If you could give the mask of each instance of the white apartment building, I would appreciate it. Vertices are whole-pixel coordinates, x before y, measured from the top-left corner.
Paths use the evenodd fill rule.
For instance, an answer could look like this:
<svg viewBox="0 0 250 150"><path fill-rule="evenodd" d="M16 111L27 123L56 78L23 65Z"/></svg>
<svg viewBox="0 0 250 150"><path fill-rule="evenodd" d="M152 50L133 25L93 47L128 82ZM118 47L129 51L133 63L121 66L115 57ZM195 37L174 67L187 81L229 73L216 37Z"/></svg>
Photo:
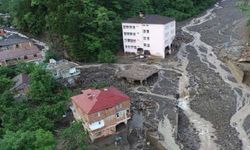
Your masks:
<svg viewBox="0 0 250 150"><path fill-rule="evenodd" d="M171 18L158 15L146 15L140 14L140 15L136 17L130 18L122 22L124 52L127 53L140 53L149 54L160 57L165 58L166 54L170 54L172 50L171 49L171 45L176 35L176 22L175 20Z"/></svg>

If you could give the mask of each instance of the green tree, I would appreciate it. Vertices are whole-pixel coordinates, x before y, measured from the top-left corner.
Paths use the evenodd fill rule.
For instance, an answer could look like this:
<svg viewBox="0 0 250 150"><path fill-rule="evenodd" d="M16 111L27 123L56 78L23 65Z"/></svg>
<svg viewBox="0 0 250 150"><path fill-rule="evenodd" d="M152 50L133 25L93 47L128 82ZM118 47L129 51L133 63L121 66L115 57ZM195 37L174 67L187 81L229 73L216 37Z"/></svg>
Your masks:
<svg viewBox="0 0 250 150"><path fill-rule="evenodd" d="M66 142L64 146L64 149L71 150L83 150L87 149L86 143L85 142L86 138L86 134L84 130L81 122L75 122L71 123L70 127L67 128L62 131L61 135L63 140L67 141Z"/></svg>
<svg viewBox="0 0 250 150"><path fill-rule="evenodd" d="M35 150L33 149L40 150L54 150L56 146L56 142L51 132L40 129L39 129L35 131L22 131L20 130L16 132L8 131L6 133L2 139L0 139L0 144L1 150Z"/></svg>
<svg viewBox="0 0 250 150"><path fill-rule="evenodd" d="M108 51L101 51L98 56L98 61L101 63L114 63L116 61L116 57L115 56L111 51L107 50Z"/></svg>
<svg viewBox="0 0 250 150"><path fill-rule="evenodd" d="M10 89L12 85L12 81L8 78L7 78L4 76L0 76L0 93L2 93L6 90Z"/></svg>

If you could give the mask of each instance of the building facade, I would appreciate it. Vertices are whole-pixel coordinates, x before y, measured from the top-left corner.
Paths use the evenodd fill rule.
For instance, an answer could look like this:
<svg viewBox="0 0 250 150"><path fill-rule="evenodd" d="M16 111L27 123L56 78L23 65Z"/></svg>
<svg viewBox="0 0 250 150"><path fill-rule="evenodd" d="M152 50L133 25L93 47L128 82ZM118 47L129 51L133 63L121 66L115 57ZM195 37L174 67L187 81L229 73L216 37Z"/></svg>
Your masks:
<svg viewBox="0 0 250 150"><path fill-rule="evenodd" d="M115 133L117 126L123 123L127 125L127 121L131 118L130 111L130 98L126 95L114 87L108 87L110 88L98 89L90 89L82 91L82 94L75 96L71 98L72 102L72 106L71 108L75 119L83 122L84 128L88 131L90 139L93 141L98 138L107 136Z"/></svg>
<svg viewBox="0 0 250 150"><path fill-rule="evenodd" d="M14 65L18 63L20 61L28 62L35 61L40 61L44 58L41 51L40 51L36 45L35 45L30 41L26 39L22 38L10 38L12 39L8 39L0 40L0 66Z"/></svg>
<svg viewBox="0 0 250 150"><path fill-rule="evenodd" d="M165 58L166 54L170 54L171 52L171 45L176 35L176 22L174 19L157 15L146 15L140 14L140 16L127 19L127 20L123 21L122 25L123 37L124 52L126 53L130 53L149 54L161 57L161 58Z"/></svg>

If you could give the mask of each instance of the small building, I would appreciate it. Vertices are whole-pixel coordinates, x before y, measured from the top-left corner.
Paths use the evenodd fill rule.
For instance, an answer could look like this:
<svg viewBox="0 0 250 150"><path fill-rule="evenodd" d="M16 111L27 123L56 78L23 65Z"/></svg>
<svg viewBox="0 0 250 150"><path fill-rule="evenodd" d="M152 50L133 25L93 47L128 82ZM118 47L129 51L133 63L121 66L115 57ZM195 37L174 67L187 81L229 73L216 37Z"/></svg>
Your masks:
<svg viewBox="0 0 250 150"><path fill-rule="evenodd" d="M20 74L12 79L12 80L14 84L15 85L11 88L12 92L13 90L15 94L17 96L23 96L27 94L28 93L29 85L29 78L27 74L21 73L23 74Z"/></svg>
<svg viewBox="0 0 250 150"><path fill-rule="evenodd" d="M47 69L52 72L52 76L53 75L55 79L60 79L60 78L64 79L80 75L81 72L79 68L78 70L76 67L78 65L74 63L67 60L63 60L57 61L53 59L50 59L49 62L48 66L47 64Z"/></svg>
<svg viewBox="0 0 250 150"><path fill-rule="evenodd" d="M131 118L130 111L130 98L115 87L111 86L112 87L101 89L94 89L82 90L82 94L75 96L71 97L72 103L73 104L71 108L73 112L74 118L77 120L83 121L84 128L88 131L90 139L93 141L98 138L107 136L116 133L116 127L122 123L127 124L127 121Z"/></svg>
<svg viewBox="0 0 250 150"><path fill-rule="evenodd" d="M119 79L126 79L128 82L133 83L137 82L139 81L142 85L144 81L147 81L147 79L156 74L158 74L159 70L159 69L153 66L143 65L137 65L133 64L135 65L129 65L124 68L124 70L121 70L117 72L116 77Z"/></svg>
<svg viewBox="0 0 250 150"><path fill-rule="evenodd" d="M29 40L25 38L19 38L21 37L17 38L16 37L14 38L7 38L0 41L0 51L5 50L13 50L22 48L23 49L30 49L36 46Z"/></svg>
<svg viewBox="0 0 250 150"><path fill-rule="evenodd" d="M18 63L20 61L30 62L35 61L39 61L43 60L43 56L41 51L35 46L29 48L28 49L24 48L19 48L4 50L0 51L0 66L14 65Z"/></svg>
<svg viewBox="0 0 250 150"><path fill-rule="evenodd" d="M167 54L170 54L172 50L172 46L171 48L172 43L175 38L176 34L176 23L175 19L158 15L145 15L141 12L140 15L135 17L130 18L122 22L123 39L124 51L126 53L133 53L149 55L149 54L163 58L165 58Z"/></svg>

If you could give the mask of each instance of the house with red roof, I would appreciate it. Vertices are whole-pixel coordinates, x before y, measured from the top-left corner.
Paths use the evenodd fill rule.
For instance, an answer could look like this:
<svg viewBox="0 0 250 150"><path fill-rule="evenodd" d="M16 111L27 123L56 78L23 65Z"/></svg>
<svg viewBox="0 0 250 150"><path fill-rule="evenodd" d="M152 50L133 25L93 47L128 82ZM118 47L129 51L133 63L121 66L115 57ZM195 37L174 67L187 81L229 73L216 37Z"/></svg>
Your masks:
<svg viewBox="0 0 250 150"><path fill-rule="evenodd" d="M84 128L88 131L90 139L93 141L98 138L107 136L115 133L118 125L122 124L126 124L131 117L130 112L130 98L125 94L116 88L112 86L108 88L98 89L92 89L82 90L82 94L71 97L72 105L71 109L73 113L75 119L83 122Z"/></svg>

